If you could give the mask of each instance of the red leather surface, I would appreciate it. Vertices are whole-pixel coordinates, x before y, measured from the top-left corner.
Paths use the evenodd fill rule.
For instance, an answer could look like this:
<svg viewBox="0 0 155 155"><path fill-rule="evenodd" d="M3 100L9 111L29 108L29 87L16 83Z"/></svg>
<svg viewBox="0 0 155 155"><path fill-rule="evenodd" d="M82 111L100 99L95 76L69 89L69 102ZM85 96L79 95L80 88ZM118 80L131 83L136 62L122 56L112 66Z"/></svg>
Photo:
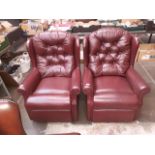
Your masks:
<svg viewBox="0 0 155 155"><path fill-rule="evenodd" d="M25 100L26 100L29 95L31 95L36 88L39 83L41 79L41 77L39 71L38 72L37 68L33 68L29 74L20 86L19 86L18 90L23 96Z"/></svg>
<svg viewBox="0 0 155 155"><path fill-rule="evenodd" d="M75 40L75 38L71 35L69 33L54 31L52 32L45 32L40 34L36 36L32 39L34 50L36 57L36 65L38 69L42 76L42 77L59 76L71 76L72 71L75 67L74 62L74 52L73 48Z"/></svg>
<svg viewBox="0 0 155 155"><path fill-rule="evenodd" d="M53 109L54 110L58 109L62 110L62 111L66 109L70 109L70 100L69 96L61 95L53 95L49 94L51 95L35 95L29 96L29 98L27 100L26 104L25 104L27 109L30 110L49 110Z"/></svg>
<svg viewBox="0 0 155 155"><path fill-rule="evenodd" d="M94 96L94 109L133 109L138 107L139 105L138 100L138 96L137 98L136 94L132 93L116 93L118 92L114 93L96 94Z"/></svg>
<svg viewBox="0 0 155 155"><path fill-rule="evenodd" d="M70 33L58 31L53 31L51 32L45 32L31 38L27 44L27 48L31 59L32 67L32 73L26 78L24 82L19 88L25 99L25 105L30 118L37 121L74 121L78 119L78 96L80 92L80 73L79 66L80 50L79 39Z"/></svg>
<svg viewBox="0 0 155 155"><path fill-rule="evenodd" d="M134 62L137 51L139 44L138 40L132 35L128 32L122 29L118 28L103 28L99 30L92 33L84 38L84 42L83 46L84 52L84 64L83 87L83 91L87 96L87 114L88 120L97 122L104 121L131 121L136 119L139 110L141 106L144 94L148 93L150 89L148 85L142 79L133 69Z"/></svg>
<svg viewBox="0 0 155 155"><path fill-rule="evenodd" d="M137 116L137 110L123 109L106 109L102 110L94 110L93 115L93 121L96 122L127 122L135 120Z"/></svg>
<svg viewBox="0 0 155 155"><path fill-rule="evenodd" d="M65 95L69 96L70 90L70 84L71 86L70 82L71 78L65 77L49 77L42 79L38 85L35 91L34 90L34 94L39 95L44 95L42 94L48 95L46 94L51 95Z"/></svg>
<svg viewBox="0 0 155 155"><path fill-rule="evenodd" d="M73 121L77 121L78 119L78 114L79 116L78 112L78 109L79 95L81 91L81 82L80 78L81 80L80 72L80 68L78 67L73 71L72 75L71 86L71 111L72 119Z"/></svg>
<svg viewBox="0 0 155 155"><path fill-rule="evenodd" d="M64 110L66 111L61 111L45 110L33 110L28 113L30 117L30 119L41 122L62 122L62 121L64 122L73 121L71 117L71 112L69 111Z"/></svg>
<svg viewBox="0 0 155 155"><path fill-rule="evenodd" d="M22 125L19 109L17 104L11 101L3 99L0 99L0 135L24 135L25 133L25 132Z"/></svg>
<svg viewBox="0 0 155 155"><path fill-rule="evenodd" d="M98 108L105 109L120 109L120 108L124 109L133 108L137 108L138 106L138 98L131 88L128 82L124 77L116 76L102 76L104 77L99 77L94 80L95 82L94 87L95 85L94 103L94 109L100 109Z"/></svg>
<svg viewBox="0 0 155 155"><path fill-rule="evenodd" d="M92 33L89 36L89 65L88 65L92 72L93 72L94 76L109 75L124 75L129 66L130 53L131 43L130 45L131 40L131 36L128 32L118 28L105 28Z"/></svg>
<svg viewBox="0 0 155 155"><path fill-rule="evenodd" d="M144 95L150 91L150 87L148 85L138 73L134 70L132 66L128 69L126 76L130 84L134 91L139 97L143 97L143 95Z"/></svg>
<svg viewBox="0 0 155 155"><path fill-rule="evenodd" d="M89 60L89 43L88 45L89 41L88 43L89 37L89 35L86 35L83 39L83 48L84 54L83 52L84 56L84 66L88 66Z"/></svg>
<svg viewBox="0 0 155 155"><path fill-rule="evenodd" d="M86 67L84 67L83 83L83 92L87 95L91 95L89 94L93 95L94 92L93 83L94 85L93 76L90 70Z"/></svg>
<svg viewBox="0 0 155 155"><path fill-rule="evenodd" d="M80 42L78 37L75 37L75 41L74 50L74 55L75 63L74 61L75 67L78 67L80 62Z"/></svg>
<svg viewBox="0 0 155 155"><path fill-rule="evenodd" d="M76 95L80 94L81 87L81 83L80 78L81 78L80 73L80 68L78 67L73 71L71 81L71 96L73 97L74 96L78 96Z"/></svg>

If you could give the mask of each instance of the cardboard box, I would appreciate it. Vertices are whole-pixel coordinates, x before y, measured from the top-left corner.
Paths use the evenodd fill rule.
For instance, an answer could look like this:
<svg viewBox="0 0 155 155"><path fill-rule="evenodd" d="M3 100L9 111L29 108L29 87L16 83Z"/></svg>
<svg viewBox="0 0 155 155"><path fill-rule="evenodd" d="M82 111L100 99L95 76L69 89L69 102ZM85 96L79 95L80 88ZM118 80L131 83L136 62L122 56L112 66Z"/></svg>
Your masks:
<svg viewBox="0 0 155 155"><path fill-rule="evenodd" d="M11 25L13 24L11 24L7 21L0 21L0 35L3 35L1 34L5 35L11 31L13 31L11 30L15 28Z"/></svg>
<svg viewBox="0 0 155 155"><path fill-rule="evenodd" d="M8 29L12 27L12 24L7 21L1 21L1 25L6 29Z"/></svg>
<svg viewBox="0 0 155 155"><path fill-rule="evenodd" d="M142 61L151 62L155 62L155 44L140 44L137 54L136 58L136 62Z"/></svg>
<svg viewBox="0 0 155 155"><path fill-rule="evenodd" d="M26 34L29 36L32 36L40 33L43 32L43 25L39 23L34 23L36 22L32 23L21 23L20 26L23 31L27 33Z"/></svg>

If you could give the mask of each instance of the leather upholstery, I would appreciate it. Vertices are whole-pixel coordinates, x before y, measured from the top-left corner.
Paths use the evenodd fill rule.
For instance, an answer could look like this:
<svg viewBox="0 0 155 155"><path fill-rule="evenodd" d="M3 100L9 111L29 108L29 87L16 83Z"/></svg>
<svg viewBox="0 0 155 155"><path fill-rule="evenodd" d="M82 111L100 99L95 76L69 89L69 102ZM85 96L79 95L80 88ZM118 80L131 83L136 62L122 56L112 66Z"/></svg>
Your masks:
<svg viewBox="0 0 155 155"><path fill-rule="evenodd" d="M84 69L83 84L84 88L83 86L84 89L83 90L85 94L90 95L90 94L93 95L94 91L94 89L93 84L94 86L93 81L93 76L90 70L86 67Z"/></svg>
<svg viewBox="0 0 155 155"><path fill-rule="evenodd" d="M130 52L131 44L130 46L131 38L131 37L127 31L122 31L124 30L120 29L111 28L109 32L105 29L99 30L89 35L89 66L88 66L91 70L93 72L94 76L109 75L124 75L128 68L130 63L129 58L130 60Z"/></svg>
<svg viewBox="0 0 155 155"><path fill-rule="evenodd" d="M144 97L142 96L144 95L150 91L150 89L147 84L140 76L133 68L132 65L128 70L126 76L128 80L129 81L131 86L134 91L139 97L140 98Z"/></svg>
<svg viewBox="0 0 155 155"><path fill-rule="evenodd" d="M108 28L103 28L97 31L93 32L84 38L83 46L84 52L84 64L83 87L83 91L87 96L87 114L88 120L97 122L104 121L117 121L130 121L135 120L137 116L140 108L142 104L142 100L144 95L149 92L150 88L147 84L133 68L134 61L139 44L137 38L136 38L128 32L122 29L118 28Z"/></svg>
<svg viewBox="0 0 155 155"><path fill-rule="evenodd" d="M31 95L36 88L39 83L41 79L41 77L39 71L35 68L33 68L27 77L24 81L19 87L18 90L22 95L23 93L23 96L25 100L27 99L29 95Z"/></svg>
<svg viewBox="0 0 155 155"><path fill-rule="evenodd" d="M119 76L100 76L102 77L98 77L94 79L94 83L95 91L96 94L101 94L105 92L110 93L133 93L133 91L128 82L126 78Z"/></svg>
<svg viewBox="0 0 155 155"><path fill-rule="evenodd" d="M43 94L50 95L57 95L55 94L62 95L69 95L70 91L70 82L71 78L61 77L50 77L42 79L35 90L33 94L36 95L42 95L40 94L45 95ZM60 86L59 82L62 81L63 81Z"/></svg>
<svg viewBox="0 0 155 155"><path fill-rule="evenodd" d="M18 107L19 106L15 103L11 101L4 99L0 99L0 135L24 135L25 133L25 132L22 125L20 114Z"/></svg>
<svg viewBox="0 0 155 155"><path fill-rule="evenodd" d="M104 108L113 108L117 109L124 108L133 108L138 107L138 98L130 86L126 78L118 76L102 76L104 77L99 77L94 80L95 84L94 85L95 89L94 96L94 107L95 109ZM112 80L112 85L111 83Z"/></svg>
<svg viewBox="0 0 155 155"><path fill-rule="evenodd" d="M75 40L75 39L72 35L68 34L70 33L60 32L59 33L55 31L53 32L46 32L36 36L32 39L34 50L36 57L36 66L41 74L42 77L59 76L71 76L72 71L74 68L75 67L74 62L74 53L73 48Z"/></svg>
<svg viewBox="0 0 155 155"><path fill-rule="evenodd" d="M74 121L78 119L78 96L80 92L80 78L79 59L80 47L78 38L66 32L56 31L50 32L45 32L38 35L30 39L27 45L27 48L31 59L32 65L32 70L24 82L20 85L19 90L23 95L25 99L25 106L29 115L32 120L41 121Z"/></svg>

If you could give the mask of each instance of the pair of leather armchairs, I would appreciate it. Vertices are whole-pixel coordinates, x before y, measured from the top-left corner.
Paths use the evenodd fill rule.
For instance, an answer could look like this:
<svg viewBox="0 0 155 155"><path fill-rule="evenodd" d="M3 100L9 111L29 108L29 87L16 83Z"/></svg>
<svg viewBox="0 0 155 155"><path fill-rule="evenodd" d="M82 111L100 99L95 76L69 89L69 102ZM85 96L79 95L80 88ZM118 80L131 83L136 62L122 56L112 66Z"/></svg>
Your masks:
<svg viewBox="0 0 155 155"><path fill-rule="evenodd" d="M99 122L106 121L131 121L135 119L142 104L143 96L149 91L149 87L133 68L135 58L139 44L137 38L136 38L128 32L119 28L103 28L85 36L83 43L84 59L84 73L81 80L79 63L80 61L80 48L79 39L70 33L58 31L46 32L40 34L29 39L29 41L27 45L32 64L32 70L24 82L20 85L19 90L23 95L25 100L25 105L30 119L38 121L76 121L78 118L78 96L81 91L81 82L84 94L87 96L87 116L89 121Z"/></svg>

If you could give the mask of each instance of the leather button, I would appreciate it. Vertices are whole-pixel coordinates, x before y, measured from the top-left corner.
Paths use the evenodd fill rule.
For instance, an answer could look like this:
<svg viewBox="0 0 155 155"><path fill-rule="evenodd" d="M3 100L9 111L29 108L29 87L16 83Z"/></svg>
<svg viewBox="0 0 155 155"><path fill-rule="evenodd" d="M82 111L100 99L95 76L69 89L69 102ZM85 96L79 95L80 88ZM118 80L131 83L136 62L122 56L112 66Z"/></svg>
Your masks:
<svg viewBox="0 0 155 155"><path fill-rule="evenodd" d="M111 43L104 43L104 45L106 48L110 48L111 47Z"/></svg>
<svg viewBox="0 0 155 155"><path fill-rule="evenodd" d="M112 46L111 49L111 51L116 52L120 51L118 50L120 49L116 46Z"/></svg>
<svg viewBox="0 0 155 155"><path fill-rule="evenodd" d="M113 57L109 55L108 55L105 57L105 61L110 63L111 62L113 61Z"/></svg>
<svg viewBox="0 0 155 155"><path fill-rule="evenodd" d="M109 54L114 58L117 58L118 53L117 55L117 53L113 53Z"/></svg>
<svg viewBox="0 0 155 155"><path fill-rule="evenodd" d="M104 54L99 54L99 59L101 60L105 60L103 59L107 56Z"/></svg>
<svg viewBox="0 0 155 155"><path fill-rule="evenodd" d="M103 46L101 46L100 51L104 53L106 52L106 48Z"/></svg>
<svg viewBox="0 0 155 155"><path fill-rule="evenodd" d="M127 69L129 65L130 53L130 49L131 38L127 31L122 30L124 29L108 28L104 28L106 29L101 29L97 31L92 33L88 36L89 54L89 64L90 68L94 75L94 76L107 75L120 75L124 74ZM97 55L96 57L92 54L96 53ZM90 57L93 56L93 58ZM116 66L117 64L117 68Z"/></svg>

